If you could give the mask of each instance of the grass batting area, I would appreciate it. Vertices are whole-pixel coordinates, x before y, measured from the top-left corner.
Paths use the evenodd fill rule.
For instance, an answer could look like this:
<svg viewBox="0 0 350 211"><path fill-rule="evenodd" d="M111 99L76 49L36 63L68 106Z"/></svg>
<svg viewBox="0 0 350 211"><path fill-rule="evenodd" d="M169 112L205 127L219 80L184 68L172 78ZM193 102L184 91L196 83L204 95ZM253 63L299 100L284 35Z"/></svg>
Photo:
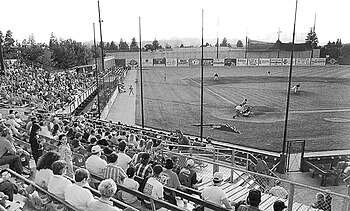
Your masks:
<svg viewBox="0 0 350 211"><path fill-rule="evenodd" d="M203 124L230 124L242 132L239 134L216 130L204 126L203 137L209 136L220 141L255 148L278 152L282 149L288 82L289 66L271 67L204 67L204 109ZM350 67L344 66L300 67L294 66L293 71L292 85L298 83L302 85L297 93L291 92L288 123L287 140L297 139L306 141L306 151L349 150L350 146ZM191 125L200 123L200 67L145 67L143 71L144 89L144 122L146 127L162 129L167 131L182 130L185 134L200 135L200 128ZM236 105L243 101L243 97L248 99L248 105L253 106L252 113L249 117L242 117L232 118ZM137 89L136 124L141 125L140 94L140 82ZM220 80L213 80L213 76L217 72ZM270 70L271 76L266 73Z"/></svg>

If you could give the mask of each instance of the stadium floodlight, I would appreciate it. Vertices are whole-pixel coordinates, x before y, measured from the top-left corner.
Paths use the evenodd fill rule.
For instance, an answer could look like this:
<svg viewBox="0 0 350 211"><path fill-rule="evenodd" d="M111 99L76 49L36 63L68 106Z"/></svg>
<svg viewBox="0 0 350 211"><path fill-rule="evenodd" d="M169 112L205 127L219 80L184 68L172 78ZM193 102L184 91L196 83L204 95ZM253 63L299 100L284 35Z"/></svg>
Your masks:
<svg viewBox="0 0 350 211"><path fill-rule="evenodd" d="M277 171L280 173L286 173L286 146L287 138L288 118L289 111L290 97L291 84L292 72L292 63L294 62L290 62L290 67L288 84L287 93L286 107L285 118L284 130L283 137L283 143L281 157L280 165L278 166ZM291 61L293 61L294 46L295 38L295 30L296 24L297 10L298 0L296 0L295 13L293 31L292 42Z"/></svg>

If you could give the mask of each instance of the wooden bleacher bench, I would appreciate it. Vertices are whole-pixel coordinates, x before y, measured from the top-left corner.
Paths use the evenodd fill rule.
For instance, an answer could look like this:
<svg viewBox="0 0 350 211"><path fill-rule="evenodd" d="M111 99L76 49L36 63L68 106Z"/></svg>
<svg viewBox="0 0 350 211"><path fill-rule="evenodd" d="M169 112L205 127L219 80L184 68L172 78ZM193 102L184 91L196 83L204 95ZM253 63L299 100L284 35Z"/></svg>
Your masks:
<svg viewBox="0 0 350 211"><path fill-rule="evenodd" d="M12 176L13 177L24 182L26 185L30 185L35 188L35 190L44 195L48 196L51 201L56 204L62 205L66 208L63 210L72 211L78 211L80 210L76 207L70 204L64 200L53 194L44 189L37 185L32 181L27 179L10 169L6 169L5 171L9 172Z"/></svg>

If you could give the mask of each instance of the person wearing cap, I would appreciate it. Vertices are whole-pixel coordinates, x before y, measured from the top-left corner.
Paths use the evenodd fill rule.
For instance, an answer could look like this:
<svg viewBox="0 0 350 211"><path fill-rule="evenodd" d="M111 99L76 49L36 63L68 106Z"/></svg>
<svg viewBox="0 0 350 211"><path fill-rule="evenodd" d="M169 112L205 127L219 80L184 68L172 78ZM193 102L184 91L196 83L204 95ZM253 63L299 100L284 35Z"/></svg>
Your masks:
<svg viewBox="0 0 350 211"><path fill-rule="evenodd" d="M113 181L117 184L122 184L122 182L127 176L125 172L121 167L117 165L118 157L116 153L114 152L107 156L107 159L108 163L103 170L103 178L106 179L113 179Z"/></svg>
<svg viewBox="0 0 350 211"><path fill-rule="evenodd" d="M273 187L269 190L269 194L270 194L277 197L284 199L287 199L288 195L288 193L285 188L281 186L281 182L280 180L276 180L275 182L275 186Z"/></svg>
<svg viewBox="0 0 350 211"><path fill-rule="evenodd" d="M103 178L103 171L107 164L107 162L101 158L102 152L103 151L101 147L98 145L96 145L92 147L91 150L92 155L85 161L86 168L90 173L100 177ZM97 183L98 183L98 181L94 179L92 179L92 182Z"/></svg>
<svg viewBox="0 0 350 211"><path fill-rule="evenodd" d="M205 187L202 192L201 195L202 199L206 201L208 201L221 206L223 205L228 209L232 209L231 205L227 198L226 193L222 190L220 186L223 180L223 174L220 172L215 172L213 176L213 186ZM204 211L212 211L212 209L206 208L205 206Z"/></svg>
<svg viewBox="0 0 350 211"><path fill-rule="evenodd" d="M283 201L279 200L278 200L274 202L273 207L274 211L283 211L286 207L287 209L287 207Z"/></svg>
<svg viewBox="0 0 350 211"><path fill-rule="evenodd" d="M125 172L131 163L132 159L132 158L125 153L127 144L126 143L124 140L122 141L120 141L118 146L119 152L117 153L118 157L118 163L117 165L121 167Z"/></svg>
<svg viewBox="0 0 350 211"><path fill-rule="evenodd" d="M198 183L202 182L200 181L198 181L197 178L197 174L195 170L194 169L194 160L190 159L188 159L186 163L186 166L180 170L179 177L179 178L181 185L191 188L196 189L198 189Z"/></svg>
<svg viewBox="0 0 350 211"><path fill-rule="evenodd" d="M163 184L159 181L161 181L161 177L160 176L163 171L163 169L161 165L155 165L153 168L153 175L149 178L148 179L143 190L143 193L147 195L151 196L157 199L164 200L164 193ZM144 206L149 209L152 209L150 201L144 200ZM161 205L157 204L156 205L155 204L156 208L157 209L161 208Z"/></svg>
<svg viewBox="0 0 350 211"><path fill-rule="evenodd" d="M240 205L238 209L238 211L262 211L259 209L259 205L261 201L261 191L256 189L251 189L248 194L247 199L246 198L247 205Z"/></svg>

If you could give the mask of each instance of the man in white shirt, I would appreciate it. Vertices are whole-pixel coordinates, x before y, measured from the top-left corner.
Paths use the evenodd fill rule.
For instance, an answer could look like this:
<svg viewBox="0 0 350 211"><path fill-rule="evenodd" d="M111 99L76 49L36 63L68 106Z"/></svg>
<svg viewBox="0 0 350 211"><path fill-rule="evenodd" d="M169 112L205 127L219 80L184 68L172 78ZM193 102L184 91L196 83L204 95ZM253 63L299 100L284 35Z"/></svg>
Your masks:
<svg viewBox="0 0 350 211"><path fill-rule="evenodd" d="M75 175L75 183L66 188L64 195L67 202L83 211L89 210L88 209L93 200L93 196L91 192L87 189L83 187L88 186L89 172L85 169L80 168L76 170Z"/></svg>
<svg viewBox="0 0 350 211"><path fill-rule="evenodd" d="M67 169L67 163L63 160L57 160L59 161L55 161L52 165L52 170L54 175L49 179L48 186L48 191L63 199L65 198L64 196L66 188L73 184L71 183L72 182L63 176L66 173Z"/></svg>
<svg viewBox="0 0 350 211"><path fill-rule="evenodd" d="M86 160L85 165L86 163L86 168L89 172L102 178L103 178L103 169L106 167L107 163L105 160L100 157L102 154L102 150L100 146L98 145L96 145L92 147L91 150L92 155ZM94 180L93 182L95 182Z"/></svg>
<svg viewBox="0 0 350 211"><path fill-rule="evenodd" d="M283 199L287 199L288 195L288 192L281 186L281 182L280 180L276 180L275 184L276 185L269 190L269 194L270 194L274 196L279 197Z"/></svg>
<svg viewBox="0 0 350 211"><path fill-rule="evenodd" d="M127 145L125 141L120 141L118 146L119 152L117 154L118 158L117 165L121 167L126 173L127 167L128 169L130 162L131 164L132 159L131 157L125 154L126 147Z"/></svg>
<svg viewBox="0 0 350 211"><path fill-rule="evenodd" d="M205 187L203 190L201 195L204 200L208 201L221 206L224 205L225 205L226 208L231 209L232 209L231 205L228 200L226 194L221 188L220 186L222 181L223 181L223 174L220 172L215 172L213 178L213 186ZM206 208L205 207L204 211L212 211L212 209Z"/></svg>
<svg viewBox="0 0 350 211"><path fill-rule="evenodd" d="M147 181L144 188L143 193L144 193L157 199L164 200L164 192L162 183L159 181L161 180L160 175L161 174L163 170L162 166L158 165L155 165L153 168L153 174ZM149 209L151 209L151 205L149 201L145 200L144 203L145 207ZM156 204L156 209L159 209L161 206L158 204Z"/></svg>

